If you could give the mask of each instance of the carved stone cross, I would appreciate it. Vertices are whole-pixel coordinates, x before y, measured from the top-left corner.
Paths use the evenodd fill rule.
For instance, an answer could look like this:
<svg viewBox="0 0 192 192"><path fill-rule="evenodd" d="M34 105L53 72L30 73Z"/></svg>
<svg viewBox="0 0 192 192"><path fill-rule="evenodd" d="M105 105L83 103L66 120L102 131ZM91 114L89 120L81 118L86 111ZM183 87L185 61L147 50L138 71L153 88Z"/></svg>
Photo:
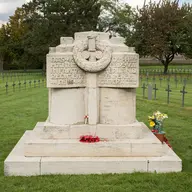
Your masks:
<svg viewBox="0 0 192 192"><path fill-rule="evenodd" d="M102 52L96 49L96 36L94 35L89 35L88 38L88 51L85 51L83 52L84 58L91 62L94 62L98 60L96 59L101 59L102 55Z"/></svg>
<svg viewBox="0 0 192 192"><path fill-rule="evenodd" d="M88 51L91 52L95 52L96 50L96 36L92 35L89 35L88 38Z"/></svg>
<svg viewBox="0 0 192 192"><path fill-rule="evenodd" d="M88 37L88 51L90 52L89 55L89 61L94 61L92 62L96 61L96 53L95 55L96 49L96 36L91 35L89 36Z"/></svg>

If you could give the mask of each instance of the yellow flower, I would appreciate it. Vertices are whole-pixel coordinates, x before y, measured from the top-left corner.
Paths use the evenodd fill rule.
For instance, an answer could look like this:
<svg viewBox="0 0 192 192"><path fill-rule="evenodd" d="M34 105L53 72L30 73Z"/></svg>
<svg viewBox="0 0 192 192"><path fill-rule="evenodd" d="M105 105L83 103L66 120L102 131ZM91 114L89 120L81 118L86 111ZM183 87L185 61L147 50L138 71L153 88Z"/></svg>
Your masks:
<svg viewBox="0 0 192 192"><path fill-rule="evenodd" d="M167 114L163 114L163 118L168 118L168 115Z"/></svg>
<svg viewBox="0 0 192 192"><path fill-rule="evenodd" d="M155 125L154 121L150 121L150 127L154 127Z"/></svg>
<svg viewBox="0 0 192 192"><path fill-rule="evenodd" d="M152 116L148 116L149 121L150 120L154 120L155 119L154 115Z"/></svg>

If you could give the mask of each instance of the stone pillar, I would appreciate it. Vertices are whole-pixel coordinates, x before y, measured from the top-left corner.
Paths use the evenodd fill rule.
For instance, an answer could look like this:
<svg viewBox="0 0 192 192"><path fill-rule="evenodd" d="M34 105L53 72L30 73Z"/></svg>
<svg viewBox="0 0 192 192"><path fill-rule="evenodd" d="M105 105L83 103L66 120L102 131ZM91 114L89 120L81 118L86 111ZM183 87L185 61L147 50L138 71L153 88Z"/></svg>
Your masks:
<svg viewBox="0 0 192 192"><path fill-rule="evenodd" d="M94 73L93 74L87 73L86 77L87 79L87 86L85 90L86 90L87 106L87 114L89 118L88 123L94 125L92 124L97 124L99 121L99 88L97 86L97 75L98 74Z"/></svg>

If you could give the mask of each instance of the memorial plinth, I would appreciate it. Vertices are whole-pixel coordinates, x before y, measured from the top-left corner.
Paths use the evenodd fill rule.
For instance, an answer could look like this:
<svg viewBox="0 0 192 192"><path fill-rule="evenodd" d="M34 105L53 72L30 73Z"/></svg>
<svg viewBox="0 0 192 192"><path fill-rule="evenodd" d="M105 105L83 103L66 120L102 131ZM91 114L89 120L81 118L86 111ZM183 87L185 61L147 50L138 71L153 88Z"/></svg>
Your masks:
<svg viewBox="0 0 192 192"><path fill-rule="evenodd" d="M139 55L135 53L134 49L126 46L122 37L114 37L110 39L108 34L99 32L80 32L75 34L75 38L67 37L62 37L60 45L54 48L50 48L50 52L47 56L47 86L49 90L49 114L46 122L38 123L33 131L27 131L10 154L5 161L5 175L27 175L60 174L119 173L128 173L137 171L150 172L152 171L163 172L181 171L182 166L180 158L165 144L162 144L150 131L143 123L136 120L136 89L139 84ZM83 135L96 135L104 140L97 143L80 143L79 138Z"/></svg>

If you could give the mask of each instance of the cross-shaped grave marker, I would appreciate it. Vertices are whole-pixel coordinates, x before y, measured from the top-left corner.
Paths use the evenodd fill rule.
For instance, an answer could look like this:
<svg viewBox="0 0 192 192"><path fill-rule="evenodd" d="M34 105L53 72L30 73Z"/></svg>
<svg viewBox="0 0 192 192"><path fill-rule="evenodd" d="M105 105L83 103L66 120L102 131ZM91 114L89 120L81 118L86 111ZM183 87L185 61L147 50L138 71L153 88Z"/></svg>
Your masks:
<svg viewBox="0 0 192 192"><path fill-rule="evenodd" d="M183 90L179 92L182 93L182 107L184 107L184 99L185 95L187 92L185 90L185 86L183 86Z"/></svg>
<svg viewBox="0 0 192 192"><path fill-rule="evenodd" d="M26 91L26 79L23 84L24 84L25 89Z"/></svg>
<svg viewBox="0 0 192 192"><path fill-rule="evenodd" d="M29 82L30 87L31 89L31 79Z"/></svg>
<svg viewBox="0 0 192 192"><path fill-rule="evenodd" d="M20 79L18 84L19 86L19 92L20 90L21 84Z"/></svg>
<svg viewBox="0 0 192 192"><path fill-rule="evenodd" d="M167 102L169 105L170 93L171 92L173 91L170 89L170 85L168 83L168 87L165 91L169 92L168 93L167 98Z"/></svg>
<svg viewBox="0 0 192 192"><path fill-rule="evenodd" d="M2 73L2 78L4 83L4 73Z"/></svg>
<svg viewBox="0 0 192 192"><path fill-rule="evenodd" d="M6 94L8 94L8 83L6 82L5 86L6 90Z"/></svg>
<svg viewBox="0 0 192 192"><path fill-rule="evenodd" d="M36 86L36 80L34 80L34 89Z"/></svg>
<svg viewBox="0 0 192 192"><path fill-rule="evenodd" d="M39 88L40 86L40 80L39 78L38 82Z"/></svg>
<svg viewBox="0 0 192 192"><path fill-rule="evenodd" d="M154 91L154 98L156 101L156 93L158 89L156 86L156 84L155 84L153 89Z"/></svg>
<svg viewBox="0 0 192 192"><path fill-rule="evenodd" d="M144 82L142 87L141 87L143 90L143 98L145 98L145 91L146 87Z"/></svg>
<svg viewBox="0 0 192 192"><path fill-rule="evenodd" d="M13 87L13 92L15 92L15 85L16 85L14 81L12 85Z"/></svg>

